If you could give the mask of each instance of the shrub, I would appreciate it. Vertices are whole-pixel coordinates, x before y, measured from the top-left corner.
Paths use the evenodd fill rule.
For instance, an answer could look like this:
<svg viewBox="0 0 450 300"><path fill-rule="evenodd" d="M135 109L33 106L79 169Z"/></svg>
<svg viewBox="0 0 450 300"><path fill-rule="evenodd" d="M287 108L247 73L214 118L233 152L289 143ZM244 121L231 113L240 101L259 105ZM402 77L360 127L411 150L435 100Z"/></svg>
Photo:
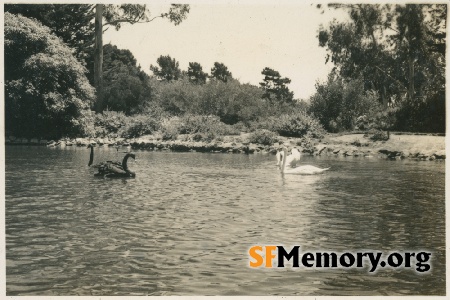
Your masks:
<svg viewBox="0 0 450 300"><path fill-rule="evenodd" d="M159 122L155 119L148 115L136 115L127 118L127 123L121 134L122 137L129 138L139 137L140 136L153 133L159 129Z"/></svg>
<svg viewBox="0 0 450 300"><path fill-rule="evenodd" d="M113 137L117 137L121 135L120 132L125 126L127 122L127 118L124 113L120 112L110 111L104 111L100 114L96 114L94 120L95 132L95 136L102 137L110 136Z"/></svg>
<svg viewBox="0 0 450 300"><path fill-rule="evenodd" d="M373 129L364 135L364 136L369 138L370 140L375 141L385 141L389 139L389 138L388 134L384 131Z"/></svg>
<svg viewBox="0 0 450 300"><path fill-rule="evenodd" d="M283 136L294 137L301 137L307 134L314 138L322 138L325 132L319 121L310 116L304 112L300 112L295 114L289 115L284 115L280 116L279 121L276 126L276 130L279 134Z"/></svg>
<svg viewBox="0 0 450 300"><path fill-rule="evenodd" d="M240 131L232 126L221 122L219 117L215 116L193 115L188 114L180 118L180 124L179 133L182 134L205 133L217 135L235 135L240 134Z"/></svg>
<svg viewBox="0 0 450 300"><path fill-rule="evenodd" d="M192 140L196 142L204 141L205 142L210 142L216 138L216 136L214 133L210 132L208 133L196 133L192 136Z"/></svg>
<svg viewBox="0 0 450 300"><path fill-rule="evenodd" d="M314 152L314 141L307 135L301 138L301 139L296 142L297 146L299 146L303 148L303 152L304 151L312 153Z"/></svg>
<svg viewBox="0 0 450 300"><path fill-rule="evenodd" d="M364 80L358 79L347 81L338 77L337 78L330 74L327 83L316 84L316 93L311 97L310 102L309 112L313 114L318 118L325 129L331 132L335 132L349 130L353 130L357 124L358 117L365 115L372 115L381 110L377 93L373 91L366 91L364 88Z"/></svg>
<svg viewBox="0 0 450 300"><path fill-rule="evenodd" d="M283 114L277 117L270 117L264 121L257 123L252 123L251 126L256 129L264 129L275 132L282 136L293 137L302 137L308 135L313 138L322 138L325 133L325 131L319 121L313 117L309 115L304 111L297 111L299 112L288 114Z"/></svg>
<svg viewBox="0 0 450 300"><path fill-rule="evenodd" d="M278 142L279 141L277 136L276 133L272 132L273 131L266 130L262 129L264 130L258 130L250 134L249 138L249 142L254 143L256 143L266 145L271 145Z"/></svg>
<svg viewBox="0 0 450 300"><path fill-rule="evenodd" d="M363 146L362 145L361 141L357 138L356 138L349 144L359 147Z"/></svg>
<svg viewBox="0 0 450 300"><path fill-rule="evenodd" d="M173 117L171 118L167 118L163 119L160 125L160 130L162 135L162 139L165 140L174 140L178 137L179 131L180 126L181 128L181 122L179 117Z"/></svg>
<svg viewBox="0 0 450 300"><path fill-rule="evenodd" d="M397 108L393 108L381 109L381 107L375 110L370 113L359 116L356 120L356 124L355 129L358 130L372 130L370 129L386 130L390 129L395 124L396 120L396 116Z"/></svg>

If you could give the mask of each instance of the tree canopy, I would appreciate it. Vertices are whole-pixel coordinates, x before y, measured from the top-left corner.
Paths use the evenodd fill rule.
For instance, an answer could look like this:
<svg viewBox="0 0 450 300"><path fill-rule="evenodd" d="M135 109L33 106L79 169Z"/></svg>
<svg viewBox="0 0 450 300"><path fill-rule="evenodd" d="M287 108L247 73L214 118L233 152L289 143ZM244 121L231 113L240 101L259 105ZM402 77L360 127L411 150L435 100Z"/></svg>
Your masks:
<svg viewBox="0 0 450 300"><path fill-rule="evenodd" d="M206 78L207 80L208 74L204 72L203 71L202 67L199 63L195 62L190 62L189 65L187 74L191 82L197 84L202 84L206 83Z"/></svg>
<svg viewBox="0 0 450 300"><path fill-rule="evenodd" d="M181 75L181 71L179 67L179 63L175 58L171 58L170 55L165 56L161 55L157 60L157 62L158 66L150 65L150 69L154 74L157 78L168 81L177 80Z"/></svg>
<svg viewBox="0 0 450 300"><path fill-rule="evenodd" d="M85 76L85 68L74 57L71 49L67 46L46 27L34 20L19 15L15 15L5 12L5 29L4 33L5 41L5 118L6 132L30 137L34 136L59 137L64 134L71 135L84 133L86 120L90 113L90 106L94 98L94 90Z"/></svg>
<svg viewBox="0 0 450 300"><path fill-rule="evenodd" d="M133 55L129 50L122 50L111 44L104 45L104 66L103 70L104 88L104 105L108 110L121 111L130 114L138 109L147 100L151 98L151 90L148 82L149 77L137 64L136 60Z"/></svg>
<svg viewBox="0 0 450 300"><path fill-rule="evenodd" d="M365 90L373 90L378 93L380 102L385 107L395 107L404 112L398 122L408 123L409 130L426 130L432 127L430 122L423 119L428 112L435 111L435 120L444 120L436 108L445 105L445 54L446 24L447 6L443 4L404 4L400 5L360 4L329 4L330 7L347 11L351 21L345 22L332 21L327 28L322 28L319 32L319 45L327 49L326 63L330 60L335 64L338 74L348 79L357 79L362 78ZM442 123L440 127L443 131L446 125Z"/></svg>
<svg viewBox="0 0 450 300"><path fill-rule="evenodd" d="M94 25L91 21L94 17L92 5L84 4L5 4L5 12L9 12L13 14L20 14L25 17L35 19L45 26L49 27L52 33L61 38L74 52L76 57L81 63L87 67L88 71L88 77L93 84L93 73Z"/></svg>
<svg viewBox="0 0 450 300"><path fill-rule="evenodd" d="M289 78L285 78L281 77L280 73L270 68L266 67L261 73L264 77L263 81L260 84L264 91L263 98L270 100L275 100L279 102L293 102L293 92L291 92L287 86L291 81Z"/></svg>
<svg viewBox="0 0 450 300"><path fill-rule="evenodd" d="M222 63L216 62L215 61L213 69L212 67L211 70L211 78L217 80L219 80L223 82L227 82L228 80L232 79L232 73L227 69L229 68Z"/></svg>
<svg viewBox="0 0 450 300"><path fill-rule="evenodd" d="M338 68L340 75L349 78L356 78L362 75L367 89L373 89L378 91L384 104L395 100L399 101L401 95L406 93L411 102L415 97L424 97L424 87L434 86L434 90L443 88L444 81L444 64L445 52L441 50L445 44L445 37L446 5L421 5L411 4L403 5L341 4L334 4L329 6L339 9L344 9L349 13L350 21L341 23L336 21L332 22L328 28L320 30L318 38L320 46L326 47L328 52L326 61L331 60Z"/></svg>

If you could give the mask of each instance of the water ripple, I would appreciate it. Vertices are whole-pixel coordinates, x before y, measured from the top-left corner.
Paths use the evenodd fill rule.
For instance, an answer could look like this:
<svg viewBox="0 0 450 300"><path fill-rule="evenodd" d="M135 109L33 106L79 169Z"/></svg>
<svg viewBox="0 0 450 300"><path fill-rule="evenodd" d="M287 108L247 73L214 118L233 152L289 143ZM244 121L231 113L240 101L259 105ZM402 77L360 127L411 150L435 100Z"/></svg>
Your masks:
<svg viewBox="0 0 450 300"><path fill-rule="evenodd" d="M183 153L137 152L137 162L130 161L130 168L137 173L137 177L128 179L105 179L93 177L93 171L87 167L88 150L74 147L66 150L15 146L6 148L6 255L7 295L289 295L445 295L445 176L443 163L354 159L304 158L308 163L332 167L329 172L316 176L281 176L276 169L273 156ZM348 251L364 249L386 251L427 248L435 253L432 275L417 276L412 270L383 270L373 275L357 269L321 270L287 268L282 270L252 269L248 267L247 248L257 244L301 245L304 250ZM100 148L96 159L116 159L117 153L106 148Z"/></svg>

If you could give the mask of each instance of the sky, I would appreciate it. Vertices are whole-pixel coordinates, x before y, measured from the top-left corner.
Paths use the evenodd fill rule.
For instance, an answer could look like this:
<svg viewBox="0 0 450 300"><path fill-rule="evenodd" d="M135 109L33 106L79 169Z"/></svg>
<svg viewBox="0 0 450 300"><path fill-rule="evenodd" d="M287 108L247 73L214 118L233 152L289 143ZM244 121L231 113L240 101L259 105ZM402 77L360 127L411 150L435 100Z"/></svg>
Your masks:
<svg viewBox="0 0 450 300"><path fill-rule="evenodd" d="M263 78L262 71L266 66L279 72L281 76L291 78L289 89L294 92L295 98L307 100L315 91L315 82L326 80L327 75L333 67L332 63L325 64L326 50L318 45L317 37L320 24L327 25L335 16L340 20L345 18L343 13L328 9L322 14L315 4L285 2L279 3L230 1L217 3L205 2L190 5L190 11L186 20L177 26L165 19L159 18L150 23L125 25L118 31L110 27L105 33L103 39L104 44L111 43L121 49L127 49L131 51L144 71L151 75L150 64L157 65L156 60L160 55L169 55L179 61L181 70L187 70L190 61L201 63L204 71L209 73L215 62L224 63L232 73L233 77L244 83L259 85ZM170 4L161 4L148 7L153 17L168 10Z"/></svg>

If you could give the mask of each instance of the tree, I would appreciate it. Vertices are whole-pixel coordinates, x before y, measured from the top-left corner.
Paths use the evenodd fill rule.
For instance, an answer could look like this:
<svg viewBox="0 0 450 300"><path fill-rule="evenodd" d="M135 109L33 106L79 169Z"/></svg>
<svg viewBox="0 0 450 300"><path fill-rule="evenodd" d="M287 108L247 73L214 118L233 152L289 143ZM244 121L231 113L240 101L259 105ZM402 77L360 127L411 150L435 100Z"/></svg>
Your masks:
<svg viewBox="0 0 450 300"><path fill-rule="evenodd" d="M261 74L264 75L264 79L260 84L264 91L263 98L270 100L275 99L279 102L293 102L293 92L291 92L287 86L291 81L289 78L285 78L281 77L280 73L270 68L267 67L263 69Z"/></svg>
<svg viewBox="0 0 450 300"><path fill-rule="evenodd" d="M374 115L380 111L380 107L377 99L377 94L372 91L365 91L363 80L359 79L353 80L345 80L344 78L331 73L326 83L316 83L316 93L311 97L310 102L309 112L317 117L326 130L333 132L345 130L354 130L358 118L363 118Z"/></svg>
<svg viewBox="0 0 450 300"><path fill-rule="evenodd" d="M215 61L214 66L211 70L211 78L214 79L219 80L223 82L227 82L230 79L232 79L232 73L228 71L228 68L222 63L216 62Z"/></svg>
<svg viewBox="0 0 450 300"><path fill-rule="evenodd" d="M157 60L157 63L160 67L151 65L150 70L160 79L166 80L167 81L178 80L181 75L181 71L179 67L179 62L174 59L171 58L170 55L165 56L161 55Z"/></svg>
<svg viewBox="0 0 450 300"><path fill-rule="evenodd" d="M95 25L91 22L93 18L93 6L86 4L5 4L5 12L9 12L13 14L20 14L28 18L33 18L37 20L45 26L49 27L52 33L61 38L74 52L76 57L88 70L88 77L92 84L94 83L93 78L93 60L94 38L93 33Z"/></svg>
<svg viewBox="0 0 450 300"><path fill-rule="evenodd" d="M158 18L165 18L176 25L178 25L185 19L186 19L190 9L190 5L180 4L172 4L168 11L152 18L149 11L145 5L130 4L112 5L96 4L98 5L78 4L9 4L5 6L5 11L30 17L35 18L51 28L53 32L64 40L69 46L74 47L78 59L85 62L89 72L89 77L96 87L97 93L97 99L95 108L99 113L103 108L103 98L102 94L103 88L102 68L103 58L103 47L102 34L109 26L113 26L118 31L124 23L132 24L150 22ZM94 23L91 21L95 19Z"/></svg>
<svg viewBox="0 0 450 300"><path fill-rule="evenodd" d="M4 32L5 44L5 120L6 132L27 137L36 137L57 138L63 135L74 135L86 133L90 112L89 107L94 98L94 89L89 83L85 75L86 70L74 57L70 48L66 45L47 28L38 22L19 15L14 15L6 12L4 16L5 20L5 28Z"/></svg>
<svg viewBox="0 0 450 300"><path fill-rule="evenodd" d="M362 77L364 81L366 90L373 89L377 91L385 108L402 103L406 101L406 105L419 107L420 102L426 102L445 89L445 53L443 45L445 44L446 6L441 4L425 5L408 4L404 5L339 4L333 4L329 6L339 9L345 9L349 13L350 21L342 23L335 21L326 29L321 29L318 36L320 46L327 48L328 52L326 61L331 60L335 64L340 75L346 78L353 79ZM411 115L410 122L415 123L414 119Z"/></svg>
<svg viewBox="0 0 450 300"><path fill-rule="evenodd" d="M431 79L428 83L436 82L443 83L443 66L445 35L446 5L386 5L352 4L346 5L336 4L331 7L348 10L351 21L347 23L333 22L328 29L320 31L319 38L320 46L328 48L327 62L330 57L340 70L340 74L345 77L356 77L363 75L366 81L377 88L382 96L387 89L387 96L407 92L409 100L417 95L416 87L424 84L422 74ZM435 74L427 74L423 73L434 69ZM384 82L379 78L385 78Z"/></svg>
<svg viewBox="0 0 450 300"><path fill-rule="evenodd" d="M149 77L146 73L141 70L140 66L137 66L137 62L132 53L128 50L122 50L111 44L104 45L104 62L103 66L104 90L104 104L109 110L122 111L128 114L138 111L143 104L151 97L152 93L151 89L148 83Z"/></svg>
<svg viewBox="0 0 450 300"><path fill-rule="evenodd" d="M206 79L209 75L207 73L203 72L202 67L199 63L195 62L191 62L189 63L188 72L187 72L190 82L197 84L202 84L206 83Z"/></svg>
<svg viewBox="0 0 450 300"><path fill-rule="evenodd" d="M172 4L168 12L152 18L150 18L150 13L145 5L132 4L110 5L96 4L95 33L96 40L94 65L95 79L95 84L97 91L97 105L96 107L97 113L103 109L103 86L102 71L103 49L102 36L105 26L114 26L116 30L120 29L123 23L133 24L140 23L147 23L159 18L166 18L176 25L178 25L185 19L186 19L190 9L190 5L178 4ZM103 25L103 17L104 17L106 21Z"/></svg>

